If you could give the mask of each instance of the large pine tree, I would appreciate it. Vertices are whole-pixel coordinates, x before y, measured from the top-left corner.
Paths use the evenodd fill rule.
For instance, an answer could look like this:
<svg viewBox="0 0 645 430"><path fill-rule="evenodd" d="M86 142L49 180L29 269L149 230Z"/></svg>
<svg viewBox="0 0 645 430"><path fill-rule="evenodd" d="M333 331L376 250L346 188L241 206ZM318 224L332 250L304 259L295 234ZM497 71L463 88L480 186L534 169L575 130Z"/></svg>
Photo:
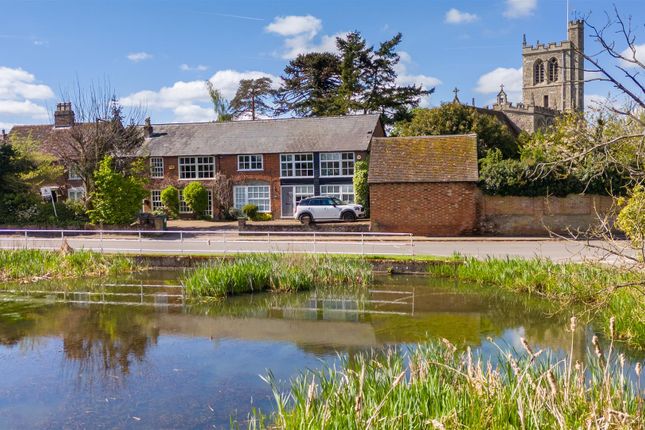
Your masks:
<svg viewBox="0 0 645 430"><path fill-rule="evenodd" d="M244 79L240 81L238 89L234 97L231 101L228 109L234 118L239 118L245 115L250 115L251 119L255 120L258 115L270 115L272 112L272 108L269 104L269 98L273 95L272 80L266 77L255 79Z"/></svg>

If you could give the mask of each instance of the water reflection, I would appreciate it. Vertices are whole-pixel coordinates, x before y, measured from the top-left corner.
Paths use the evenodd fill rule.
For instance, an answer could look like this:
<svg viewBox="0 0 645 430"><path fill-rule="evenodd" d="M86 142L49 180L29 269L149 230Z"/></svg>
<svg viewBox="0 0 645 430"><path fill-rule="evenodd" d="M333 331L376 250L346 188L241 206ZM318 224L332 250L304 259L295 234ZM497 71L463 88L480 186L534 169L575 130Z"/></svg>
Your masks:
<svg viewBox="0 0 645 430"><path fill-rule="evenodd" d="M251 398L257 407L271 406L270 392L257 376L272 368L280 378L288 378L304 368L320 366L320 360L334 360L338 352L351 354L368 349L423 341L428 337L443 337L458 345L482 346L483 351L493 350L485 340L488 336L518 349L520 336L525 338L535 347L569 351L572 335L565 331L569 315L553 315L548 303L517 296L459 288L449 282L416 277L380 278L369 289L320 291L313 293L242 296L215 303L190 304L185 306L122 306L52 303L31 301L0 303L0 372L7 376L0 381L0 428L27 427L124 427L137 418L146 422L145 427L163 427L217 425L227 428L229 416L234 410L249 411ZM591 328L582 326L574 335L574 356L583 359L592 333ZM176 274L147 274L144 283L175 282ZM165 303L163 290L158 290L155 301ZM629 352L633 358L642 359L637 353ZM117 290L127 294L128 287Z"/></svg>

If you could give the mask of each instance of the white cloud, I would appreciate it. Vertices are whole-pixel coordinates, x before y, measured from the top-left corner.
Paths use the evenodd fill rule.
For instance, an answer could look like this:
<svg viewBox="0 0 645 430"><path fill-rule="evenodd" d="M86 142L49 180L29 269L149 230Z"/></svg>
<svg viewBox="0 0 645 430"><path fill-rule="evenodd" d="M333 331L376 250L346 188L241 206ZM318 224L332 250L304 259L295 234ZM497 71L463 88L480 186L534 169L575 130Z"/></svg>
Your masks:
<svg viewBox="0 0 645 430"><path fill-rule="evenodd" d="M446 12L445 18L445 22L451 24L470 23L476 21L479 17L475 14L460 11L456 8L452 8Z"/></svg>
<svg viewBox="0 0 645 430"><path fill-rule="evenodd" d="M284 51L279 55L285 59L292 59L301 54L312 52L337 52L336 43L336 38L345 36L348 32L341 32L331 35L322 35L317 41L316 39L322 27L322 21L319 19L310 15L298 16L276 17L272 23L265 27L266 31L285 37L284 42Z"/></svg>
<svg viewBox="0 0 645 430"><path fill-rule="evenodd" d="M438 78L422 74L409 74L408 67L413 64L412 58L408 52L404 51L400 51L399 54L400 58L400 62L395 66L395 70L397 73L396 83L400 85L419 85L426 90L429 90L443 83ZM430 97L431 96L427 96L422 99L421 104L423 106L428 106Z"/></svg>
<svg viewBox="0 0 645 430"><path fill-rule="evenodd" d="M150 90L141 91L128 95L120 100L124 106L141 106L153 111L169 110L173 113L175 121L202 121L213 120L215 115L211 108L209 98L204 81L199 80L179 81L170 86L164 87L156 91ZM219 70L209 79L225 98L230 99L234 97L241 79L256 79L262 77L270 77L277 87L279 78L273 75L258 71L241 72L233 70Z"/></svg>
<svg viewBox="0 0 645 430"><path fill-rule="evenodd" d="M476 86L475 91L482 94L497 94L500 90L500 86L504 84L504 89L508 96L509 100L517 102L521 100L522 86L522 68L507 68L499 67L490 72L486 73L479 78Z"/></svg>
<svg viewBox="0 0 645 430"><path fill-rule="evenodd" d="M508 18L519 18L528 16L532 15L537 7L537 0L505 0L506 8L503 15Z"/></svg>
<svg viewBox="0 0 645 430"><path fill-rule="evenodd" d="M203 65L191 66L187 64L184 63L179 66L180 70L191 72L189 71L203 72L207 70L208 70L208 66Z"/></svg>
<svg viewBox="0 0 645 430"><path fill-rule="evenodd" d="M2 128L8 129L11 125L18 123L33 122L41 122L49 117L47 109L40 102L54 97L54 93L49 86L38 83L35 76L31 73L20 68L0 67L0 123L2 123Z"/></svg>
<svg viewBox="0 0 645 430"><path fill-rule="evenodd" d="M149 53L145 52L136 52L134 53L130 53L127 55L127 59L135 63L152 59L153 55Z"/></svg>
<svg viewBox="0 0 645 430"><path fill-rule="evenodd" d="M644 64L645 64L645 42L644 44L634 45L635 53L629 48L627 48L621 52L622 56L631 60L635 57L636 60ZM631 62L623 60L620 60L621 66L631 68L641 67Z"/></svg>
<svg viewBox="0 0 645 430"><path fill-rule="evenodd" d="M48 119L48 112L46 108L29 100L20 101L12 100L0 100L0 114L16 116L29 117L33 119Z"/></svg>
<svg viewBox="0 0 645 430"><path fill-rule="evenodd" d="M299 35L306 35L312 38L322 29L322 21L314 16L307 15L305 16L292 16L276 17L273 22L266 26L266 31L275 33L287 37Z"/></svg>
<svg viewBox="0 0 645 430"><path fill-rule="evenodd" d="M15 124L6 122L0 122L0 130L4 130L7 134Z"/></svg>

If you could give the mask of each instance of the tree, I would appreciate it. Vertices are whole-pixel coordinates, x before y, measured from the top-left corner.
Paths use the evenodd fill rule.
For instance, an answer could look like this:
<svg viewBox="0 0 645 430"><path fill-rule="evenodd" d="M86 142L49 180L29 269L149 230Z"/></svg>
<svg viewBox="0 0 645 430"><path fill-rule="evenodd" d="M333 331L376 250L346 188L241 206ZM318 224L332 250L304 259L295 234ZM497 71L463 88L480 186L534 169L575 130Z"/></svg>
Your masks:
<svg viewBox="0 0 645 430"><path fill-rule="evenodd" d="M171 185L161 191L160 196L161 201L165 209L169 216L173 218L177 218L179 213L179 192L177 188Z"/></svg>
<svg viewBox="0 0 645 430"><path fill-rule="evenodd" d="M99 164L97 171L93 174L95 187L91 197L93 204L88 213L91 222L95 224L108 224L123 225L130 224L135 218L141 207L142 199L148 194L142 181L143 174L141 165L136 165L129 174L123 173L115 169L115 161L113 157L107 155Z"/></svg>
<svg viewBox="0 0 645 430"><path fill-rule="evenodd" d="M326 116L339 114L340 112L336 104L338 90L340 85L340 65L339 58L331 53L310 53L299 55L287 65L281 78L282 82L275 99L276 109L276 114L280 115L292 111L297 117L315 116Z"/></svg>
<svg viewBox="0 0 645 430"><path fill-rule="evenodd" d="M365 40L357 30L348 34L344 38L339 36L335 42L340 53L340 78L341 82L339 87L337 101L338 107L341 112L346 113L363 110L362 100L365 90L365 77L367 69L370 64L372 48L367 46Z"/></svg>
<svg viewBox="0 0 645 430"><path fill-rule="evenodd" d="M18 177L33 191L38 192L41 186L47 185L56 184L64 174L64 168L59 164L54 156L39 151L40 143L33 139L31 135L26 136L12 135L10 138L10 144L14 149L18 157L31 167L27 170L19 173Z"/></svg>
<svg viewBox="0 0 645 430"><path fill-rule="evenodd" d="M237 91L229 106L231 114L234 118L239 118L245 115L250 115L252 120L256 119L257 115L270 115L273 111L271 106L268 104L269 98L273 96L274 92L272 88L272 80L267 77L255 79L244 79L240 81Z"/></svg>
<svg viewBox="0 0 645 430"><path fill-rule="evenodd" d="M182 194L183 199L198 219L203 217L208 207L208 191L200 182L191 182L183 189Z"/></svg>
<svg viewBox="0 0 645 430"><path fill-rule="evenodd" d="M222 122L229 121L233 118L229 112L229 104L228 102L217 88L215 88L212 82L207 80L205 83L208 94L211 100L217 121Z"/></svg>
<svg viewBox="0 0 645 430"><path fill-rule="evenodd" d="M115 93L108 83L96 84L83 88L77 83L72 93L60 95L62 99L72 100L75 121L73 126L60 132L66 134L53 149L55 155L64 164L67 169L73 169L81 178L89 197L94 189L94 174L102 160L109 156L114 159L114 168L120 171L125 171L134 159L132 155L140 148L144 141L143 133L139 125L143 116L141 110L136 108L126 112L116 98ZM91 196L87 202L91 207Z"/></svg>
<svg viewBox="0 0 645 430"><path fill-rule="evenodd" d="M411 120L397 123L392 134L403 136L443 135L476 133L478 138L478 154L480 158L484 157L489 150L496 148L500 150L504 157L515 157L518 152L518 141L511 133L507 126L503 124L493 116L478 112L475 108L453 102L444 104L437 108L428 109L424 108L414 109Z"/></svg>
<svg viewBox="0 0 645 430"><path fill-rule="evenodd" d="M229 214L229 210L233 205L232 183L230 179L221 173L218 172L214 180L212 191L214 200L218 207L218 213L221 218L225 218Z"/></svg>

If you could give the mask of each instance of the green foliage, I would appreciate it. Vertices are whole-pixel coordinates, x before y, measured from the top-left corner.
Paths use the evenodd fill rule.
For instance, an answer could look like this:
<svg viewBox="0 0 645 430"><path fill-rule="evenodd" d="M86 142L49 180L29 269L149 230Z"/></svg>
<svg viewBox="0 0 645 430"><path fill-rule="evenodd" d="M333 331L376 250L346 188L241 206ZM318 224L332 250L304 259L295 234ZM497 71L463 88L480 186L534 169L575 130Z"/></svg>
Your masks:
<svg viewBox="0 0 645 430"><path fill-rule="evenodd" d="M257 205L249 203L242 207L242 211L249 219L254 220L255 220L258 214L258 209Z"/></svg>
<svg viewBox="0 0 645 430"><path fill-rule="evenodd" d="M131 272L138 269L133 260L127 257L116 254L105 254L88 251L76 251L70 254L52 251L23 249L24 250L0 250L0 281L23 281L46 275L55 278L68 278L94 276L101 276L111 274Z"/></svg>
<svg viewBox="0 0 645 430"><path fill-rule="evenodd" d="M257 254L237 257L233 259L221 259L211 265L199 268L186 275L182 282L188 294L197 297L221 297L238 294L268 291L293 292L328 286L365 286L371 279L371 266L364 260L356 258L344 258L328 256L285 254Z"/></svg>
<svg viewBox="0 0 645 430"><path fill-rule="evenodd" d="M597 264L563 263L559 264L548 260L536 259L532 260L518 259L493 259L479 260L470 258L460 265L430 265L428 271L435 276L455 277L464 281L474 282L485 287L495 286L511 291L538 295L560 304L568 311L572 305L580 304L589 309L596 309L600 318L606 321L613 315L616 319L616 336L639 348L645 348L645 321L642 317L645 313L645 303L642 299L642 293L635 289L617 287L620 285L645 283L645 275L641 272L632 272L619 268Z"/></svg>
<svg viewBox="0 0 645 430"><path fill-rule="evenodd" d="M366 210L369 211L369 196L368 173L369 164L368 160L362 160L355 163L353 182L356 203L363 205Z"/></svg>
<svg viewBox="0 0 645 430"><path fill-rule="evenodd" d="M161 201L168 215L172 218L177 218L179 213L179 192L177 188L171 185L161 191L160 195Z"/></svg>
<svg viewBox="0 0 645 430"><path fill-rule="evenodd" d="M135 218L140 209L142 200L147 194L142 181L143 176L134 174L128 175L116 171L113 165L113 158L108 156L101 161L97 170L94 174L94 181L95 189L91 196L92 206L88 213L91 222L97 224L106 224L123 225L130 224Z"/></svg>
<svg viewBox="0 0 645 430"><path fill-rule="evenodd" d="M235 207L230 207L228 210L229 217L234 220L244 217L244 213L239 209Z"/></svg>
<svg viewBox="0 0 645 430"><path fill-rule="evenodd" d="M26 161L30 168L19 173L18 177L28 185L31 190L38 192L41 186L57 184L64 172L64 168L57 161L56 157L44 153L39 150L40 146L39 142L33 139L31 135L27 136L11 135L10 142L11 147L15 150L17 156Z"/></svg>
<svg viewBox="0 0 645 430"><path fill-rule="evenodd" d="M637 185L632 191L629 198L621 198L618 203L622 207L616 221L616 226L625 232L634 247L641 248L645 243L645 187L641 185Z"/></svg>
<svg viewBox="0 0 645 430"><path fill-rule="evenodd" d="M205 216L205 212L208 207L208 190L200 182L191 182L182 190L182 196L187 205L193 212L197 218L201 218Z"/></svg>
<svg viewBox="0 0 645 430"><path fill-rule="evenodd" d="M439 107L430 109L425 108L415 109L412 113L412 118L408 121L397 123L392 134L402 136L447 135L476 133L478 140L478 154L480 158L484 157L490 150L496 148L506 157L515 157L518 152L518 145L517 140L506 125L502 124L497 118L491 115L478 112L474 107L463 105L459 103L445 103Z"/></svg>
<svg viewBox="0 0 645 430"><path fill-rule="evenodd" d="M271 213L257 213L257 214L253 220L254 221L271 221L273 218Z"/></svg>
<svg viewBox="0 0 645 430"><path fill-rule="evenodd" d="M572 349L560 355L539 354L537 346L524 342L524 350L518 351L507 345L492 345L498 356L493 362L469 350L462 352L445 339L430 341L407 350L391 349L386 354L371 352L345 355L336 363L317 370L307 370L291 382L288 393L283 393L283 386L270 374L263 379L271 386L275 403L271 416L256 412L251 418L248 429L367 429L378 430L401 429L415 430L428 429L570 429L603 427L621 429L636 429L645 427L639 383L625 381L623 365L612 344L606 349L596 340L600 357L587 353L579 364ZM573 346L576 333L570 335Z"/></svg>
<svg viewBox="0 0 645 430"><path fill-rule="evenodd" d="M213 83L209 79L205 83L208 94L211 101L213 105L216 121L221 122L229 121L232 119L232 115L229 112L229 104L228 102L221 93L221 91L214 87Z"/></svg>
<svg viewBox="0 0 645 430"><path fill-rule="evenodd" d="M229 110L234 118L239 118L246 114L250 114L252 120L256 120L257 114L264 115L270 115L272 112L272 108L269 104L269 99L273 96L274 92L272 88L272 81L268 76L255 79L244 79L240 80L238 88L235 95L230 104Z"/></svg>

